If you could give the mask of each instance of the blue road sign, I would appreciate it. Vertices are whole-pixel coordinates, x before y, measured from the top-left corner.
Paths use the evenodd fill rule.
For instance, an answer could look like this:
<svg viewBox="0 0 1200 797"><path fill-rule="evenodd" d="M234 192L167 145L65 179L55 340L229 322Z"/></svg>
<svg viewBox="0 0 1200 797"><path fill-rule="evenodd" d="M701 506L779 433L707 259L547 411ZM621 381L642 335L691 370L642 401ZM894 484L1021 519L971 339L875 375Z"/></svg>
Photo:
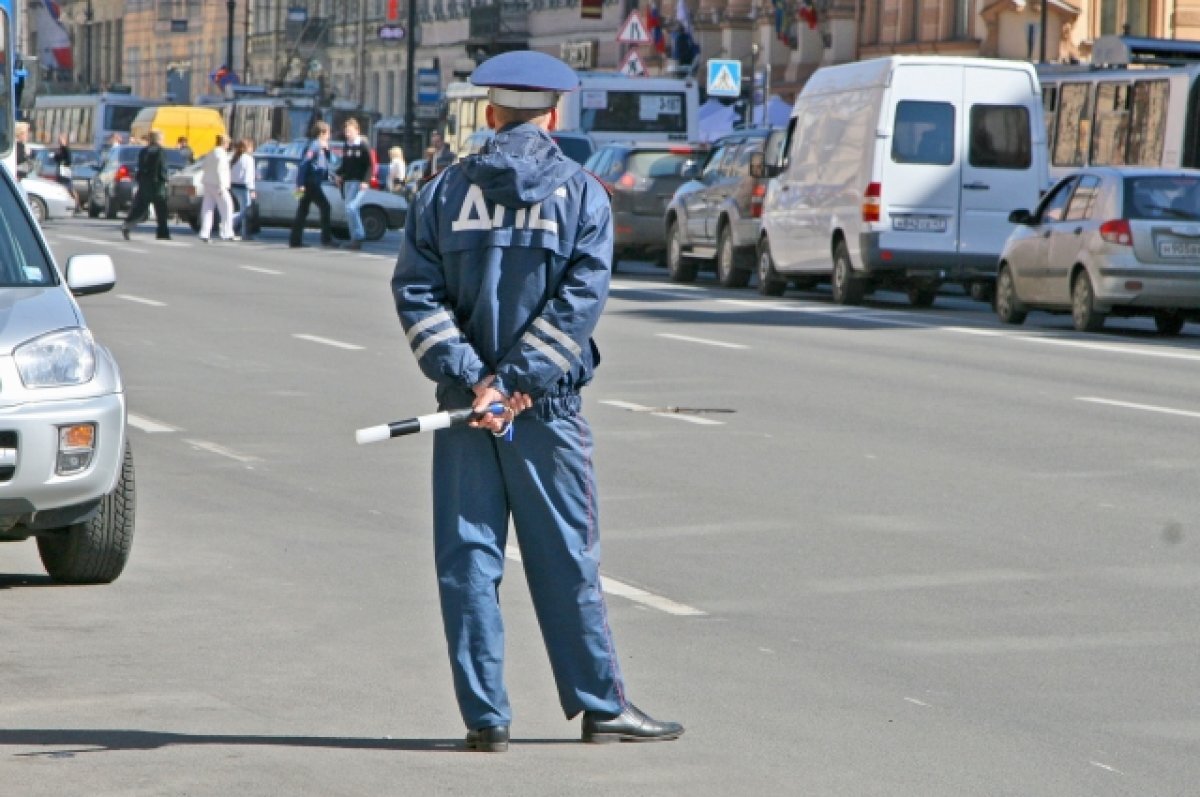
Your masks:
<svg viewBox="0 0 1200 797"><path fill-rule="evenodd" d="M742 64L739 60L709 59L707 63L707 78L706 89L709 96L726 97L738 97L741 92L741 80Z"/></svg>

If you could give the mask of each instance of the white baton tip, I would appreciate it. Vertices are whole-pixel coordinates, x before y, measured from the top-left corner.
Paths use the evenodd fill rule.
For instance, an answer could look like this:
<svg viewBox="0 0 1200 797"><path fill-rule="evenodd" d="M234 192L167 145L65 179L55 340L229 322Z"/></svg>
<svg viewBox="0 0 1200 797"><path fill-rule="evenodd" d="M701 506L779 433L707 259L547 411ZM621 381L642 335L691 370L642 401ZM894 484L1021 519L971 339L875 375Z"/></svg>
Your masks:
<svg viewBox="0 0 1200 797"><path fill-rule="evenodd" d="M356 431L355 436L356 442L361 445L390 439L391 435L387 424L360 429Z"/></svg>

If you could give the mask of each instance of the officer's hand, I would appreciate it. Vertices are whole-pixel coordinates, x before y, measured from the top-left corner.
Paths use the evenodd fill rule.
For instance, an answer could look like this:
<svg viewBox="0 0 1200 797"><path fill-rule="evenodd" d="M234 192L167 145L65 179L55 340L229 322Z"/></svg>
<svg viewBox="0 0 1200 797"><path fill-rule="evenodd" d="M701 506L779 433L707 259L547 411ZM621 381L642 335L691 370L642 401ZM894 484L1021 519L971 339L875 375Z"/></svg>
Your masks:
<svg viewBox="0 0 1200 797"><path fill-rule="evenodd" d="M533 402L531 397L527 394L518 392L514 392L505 403L508 410L512 412L514 418L523 411L530 408Z"/></svg>
<svg viewBox="0 0 1200 797"><path fill-rule="evenodd" d="M475 398L472 408L476 413L485 413L482 417L469 423L470 427L486 429L494 433L501 432L514 415L507 410L499 416L486 412L490 404L499 403L506 406L509 399L493 387L494 376L489 376L473 387Z"/></svg>

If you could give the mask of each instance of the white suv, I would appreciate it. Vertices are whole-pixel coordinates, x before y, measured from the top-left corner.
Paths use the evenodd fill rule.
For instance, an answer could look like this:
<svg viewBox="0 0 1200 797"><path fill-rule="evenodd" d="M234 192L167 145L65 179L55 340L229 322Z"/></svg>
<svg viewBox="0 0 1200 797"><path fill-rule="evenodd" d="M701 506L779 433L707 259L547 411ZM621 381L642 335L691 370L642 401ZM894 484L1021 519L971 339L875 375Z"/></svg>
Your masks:
<svg viewBox="0 0 1200 797"><path fill-rule="evenodd" d="M36 538L43 565L54 580L75 583L108 583L118 577L128 560L134 527L135 494L133 462L126 434L126 402L120 374L111 352L95 343L74 297L111 290L115 282L113 263L107 255L78 255L67 260L64 277L58 271L49 250L7 170L0 167L0 469L0 542Z"/></svg>

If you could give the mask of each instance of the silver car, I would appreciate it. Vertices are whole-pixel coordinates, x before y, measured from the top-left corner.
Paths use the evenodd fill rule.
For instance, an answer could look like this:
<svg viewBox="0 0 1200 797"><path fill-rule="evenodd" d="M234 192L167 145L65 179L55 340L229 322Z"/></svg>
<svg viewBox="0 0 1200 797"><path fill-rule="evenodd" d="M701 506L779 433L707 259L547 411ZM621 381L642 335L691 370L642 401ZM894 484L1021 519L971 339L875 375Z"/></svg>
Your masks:
<svg viewBox="0 0 1200 797"><path fill-rule="evenodd" d="M60 274L28 208L6 170L0 169L0 364L0 542L36 538L43 565L54 580L76 583L109 583L121 573L129 555L134 526L135 496L133 460L126 435L126 402L120 373L110 352L96 343L73 296L110 291L115 282L113 263L107 255L77 255L66 261L65 276Z"/></svg>
<svg viewBox="0 0 1200 797"><path fill-rule="evenodd" d="M1001 321L1020 325L1030 309L1071 313L1077 331L1097 331L1109 316L1151 315L1160 334L1177 335L1186 321L1200 321L1200 171L1137 167L1096 167L1065 177L1048 192L1034 211L1014 210L1009 220L1016 225L1001 254L994 307Z"/></svg>
<svg viewBox="0 0 1200 797"><path fill-rule="evenodd" d="M36 220L40 223L49 219L70 217L76 210L75 198L62 184L37 177L27 176L19 183L25 192L31 210Z"/></svg>

